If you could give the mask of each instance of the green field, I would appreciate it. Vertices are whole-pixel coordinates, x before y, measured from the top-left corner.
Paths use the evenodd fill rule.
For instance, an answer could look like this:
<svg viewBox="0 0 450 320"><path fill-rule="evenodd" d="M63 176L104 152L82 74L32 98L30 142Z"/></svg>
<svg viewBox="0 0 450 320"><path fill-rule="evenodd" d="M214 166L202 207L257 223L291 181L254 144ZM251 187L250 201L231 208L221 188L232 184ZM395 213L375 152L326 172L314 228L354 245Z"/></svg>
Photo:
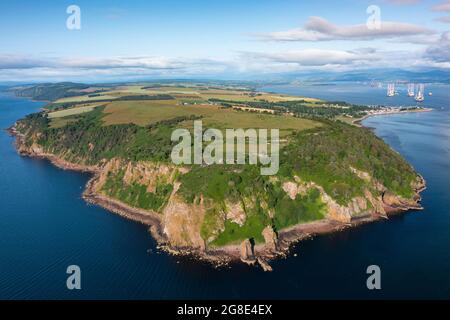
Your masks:
<svg viewBox="0 0 450 320"><path fill-rule="evenodd" d="M81 114L83 113L92 111L97 105L91 105L87 106L79 107L68 109L52 112L49 113L48 116L49 119L53 119Z"/></svg>
<svg viewBox="0 0 450 320"><path fill-rule="evenodd" d="M105 125L122 124L132 123L143 126L181 116L197 116L202 117L203 125L220 129L231 128L265 128L269 129L276 128L283 132L310 129L321 125L319 123L308 119L304 119L287 116L245 112L221 108L217 106L207 105L177 105L175 101L160 101L156 102L140 101L117 101L107 105L104 112L107 115L103 118Z"/></svg>
<svg viewBox="0 0 450 320"><path fill-rule="evenodd" d="M124 96L141 95L169 94L178 99L182 99L206 101L210 99L232 100L238 102L246 102L264 101L273 102L303 100L309 102L321 102L321 100L312 98L302 97L296 97L278 94L266 93L256 93L252 91L244 90L240 90L229 88L210 88L206 86L197 85L183 86L170 85L160 86L132 85L126 85L110 88L108 91L101 87L102 92L94 94L87 89L79 91L80 95L67 97L56 100L55 103L81 102L86 101L107 100L105 99L113 100Z"/></svg>

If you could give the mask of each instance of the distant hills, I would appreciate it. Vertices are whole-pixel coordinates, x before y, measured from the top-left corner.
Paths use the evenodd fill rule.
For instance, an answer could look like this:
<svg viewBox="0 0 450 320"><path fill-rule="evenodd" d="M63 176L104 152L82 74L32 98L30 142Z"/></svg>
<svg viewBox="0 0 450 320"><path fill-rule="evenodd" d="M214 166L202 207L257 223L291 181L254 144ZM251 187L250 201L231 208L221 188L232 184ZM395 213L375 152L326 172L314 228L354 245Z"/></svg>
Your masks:
<svg viewBox="0 0 450 320"><path fill-rule="evenodd" d="M379 68L377 69L371 69L337 72L327 71L312 71L285 73L259 75L241 75L222 77L224 79L228 78L230 80L217 80L201 78L195 79L158 79L154 78L146 80L124 82L120 81L115 83L105 83L101 84L102 87L108 87L121 84L139 83L171 83L184 82L223 86L241 86L248 89L275 83L277 84L297 82L323 82L356 81L360 82L381 81L405 81L431 83L450 83L450 71L439 69L420 69L410 70L387 68ZM20 89L20 95L30 97L37 100L45 100L50 101L72 96L79 95L79 92L90 87L99 86L100 84L93 85L71 82L47 83L19 83L5 82L0 84L0 88L11 87L14 89Z"/></svg>
<svg viewBox="0 0 450 320"><path fill-rule="evenodd" d="M35 85L28 87L20 87L15 90L16 96L29 97L35 100L53 101L54 100L67 97L80 95L80 90L83 90L89 88L89 85L67 82L63 82L52 84L50 83Z"/></svg>
<svg viewBox="0 0 450 320"><path fill-rule="evenodd" d="M370 81L374 80L379 81L390 81L399 80L430 83L428 82L450 83L450 71L446 71L441 69L414 70L392 69L368 69L366 70L360 70L340 72L311 71L305 72L300 72L284 74L276 74L266 75L266 79L271 79L278 82L288 82L297 81L318 82L343 81Z"/></svg>

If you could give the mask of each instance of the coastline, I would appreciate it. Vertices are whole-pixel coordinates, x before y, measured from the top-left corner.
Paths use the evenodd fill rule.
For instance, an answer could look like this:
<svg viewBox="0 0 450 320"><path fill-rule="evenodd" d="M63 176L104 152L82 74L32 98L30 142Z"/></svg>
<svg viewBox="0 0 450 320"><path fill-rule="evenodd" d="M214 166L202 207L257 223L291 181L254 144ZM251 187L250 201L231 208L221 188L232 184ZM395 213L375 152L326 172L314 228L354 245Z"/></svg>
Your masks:
<svg viewBox="0 0 450 320"><path fill-rule="evenodd" d="M431 108L420 108L422 109L417 109L401 111L387 111L379 113L374 113L368 114L360 118L355 119L350 122L355 125L360 127L364 127L361 122L370 117L379 116L385 116L397 114L421 113L424 112L431 112L434 110Z"/></svg>
<svg viewBox="0 0 450 320"><path fill-rule="evenodd" d="M32 148L24 146L24 136L17 131L15 125L8 129L11 135L16 137L16 149L20 155L35 158L46 159L60 169L91 173L92 177L88 181L82 195L83 199L87 202L101 207L122 217L147 226L150 234L157 241L157 248L173 255L191 256L199 260L206 261L218 267L241 261L250 265L260 265L264 271L272 271L268 261L287 256L294 245L304 240L310 239L318 235L334 233L365 224L386 219L390 216L412 210L421 210L420 201L420 194L426 187L422 177L422 183L415 193L414 197L416 205L406 205L402 204L398 207L385 206L386 215L381 215L375 212L370 212L354 218L348 223L340 222L329 219L324 219L297 225L278 231L277 236L276 249L270 248L265 244L257 244L252 247L252 253L249 259L242 259L242 244L235 244L217 248L209 247L205 250L193 248L183 248L171 246L164 234L161 215L147 210L132 207L113 198L104 195L96 191L95 184L102 170L101 165L91 166L75 164L62 159L53 154L46 153L38 148ZM354 120L361 121L372 115L368 115L362 119ZM393 114L392 112L383 115Z"/></svg>

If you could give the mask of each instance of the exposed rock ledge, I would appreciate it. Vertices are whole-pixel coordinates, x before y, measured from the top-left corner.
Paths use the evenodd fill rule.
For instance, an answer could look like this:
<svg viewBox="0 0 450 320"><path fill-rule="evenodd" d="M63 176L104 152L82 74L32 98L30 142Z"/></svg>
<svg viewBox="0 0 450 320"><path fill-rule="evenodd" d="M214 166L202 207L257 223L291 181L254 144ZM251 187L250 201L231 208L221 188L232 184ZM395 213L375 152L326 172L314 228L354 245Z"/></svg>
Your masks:
<svg viewBox="0 0 450 320"><path fill-rule="evenodd" d="M45 153L41 147L35 144L27 147L24 142L24 137L12 127L8 131L16 137L16 148L21 155L38 158L47 159L56 166L65 170L72 170L92 173L93 177L89 180L83 193L83 197L87 202L98 205L125 218L147 225L151 234L158 243L158 248L174 255L190 255L202 260L210 262L217 266L221 266L236 261L241 261L251 265L259 264L264 271L272 271L268 261L281 257L286 257L292 245L316 235L337 232L363 224L387 218L391 215L410 210L421 210L420 201L420 194L426 187L424 178L420 177L415 186L416 193L412 199L402 199L385 191L381 199L370 199L370 195L366 194L366 199L376 205L374 211L348 219L342 219L329 214L327 219L301 224L282 230L277 233L270 227L265 228L262 233L266 243L254 245L248 238L239 245L230 245L218 248L208 248L201 246L197 248L177 246L170 244L163 230L163 223L161 215L150 211L132 207L117 200L103 195L98 192L96 185L101 177L102 169L107 163L102 163L98 166L90 166L75 164L59 158L53 154ZM291 198L304 191L300 186L290 183L284 187ZM322 192L323 200L327 201L326 194ZM336 205L330 202L332 206Z"/></svg>

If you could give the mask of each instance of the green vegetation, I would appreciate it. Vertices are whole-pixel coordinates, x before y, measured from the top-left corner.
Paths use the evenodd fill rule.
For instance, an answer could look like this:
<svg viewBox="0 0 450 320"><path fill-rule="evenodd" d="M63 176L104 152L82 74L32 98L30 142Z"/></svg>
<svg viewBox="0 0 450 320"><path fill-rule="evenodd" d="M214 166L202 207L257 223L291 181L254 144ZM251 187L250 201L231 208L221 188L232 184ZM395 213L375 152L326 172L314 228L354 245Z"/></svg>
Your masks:
<svg viewBox="0 0 450 320"><path fill-rule="evenodd" d="M172 191L172 185L168 184L158 184L154 193L147 191L147 186L136 183L130 184L123 183L124 170L120 170L116 175L109 174L107 179L102 189L103 192L107 195L117 199L132 206L155 211L159 213L166 203Z"/></svg>
<svg viewBox="0 0 450 320"><path fill-rule="evenodd" d="M181 186L179 192L188 203L193 203L197 198L198 194L202 194L216 205L207 212L201 231L203 236L206 240L224 225L224 231L211 243L218 246L242 241L243 239L252 238L258 243L263 241L261 233L266 226L272 225L278 230L300 223L317 220L325 217L325 207L320 198L320 194L317 189L312 189L304 196L298 195L296 199L292 200L281 187L280 181L272 181L268 178L260 175L258 166L217 166L193 167L190 172L180 177ZM225 219L225 215L227 203L238 203L244 208L247 217L243 226ZM270 218L269 211L274 213L274 218Z"/></svg>
<svg viewBox="0 0 450 320"><path fill-rule="evenodd" d="M61 98L75 96L80 95L80 90L83 90L89 88L89 85L67 82L52 84L45 84L27 87L19 88L15 90L16 95L25 97L29 97L35 100L53 101Z"/></svg>
<svg viewBox="0 0 450 320"><path fill-rule="evenodd" d="M61 101L48 105L48 110L28 116L18 122L18 130L25 135L27 146L37 142L47 151L74 163L97 164L106 159L118 158L126 162L149 161L160 164L170 162L170 155L174 144L170 138L175 128L191 128L195 119L202 119L204 128L277 128L281 131L283 143L280 152L280 169L277 175L272 177L261 176L259 165L233 165L189 166L190 171L175 178L181 184L177 193L188 204L198 204L202 197L207 211L200 229L201 236L217 247L251 238L257 243L263 241L262 230L269 225L279 230L301 223L322 219L326 214L326 208L321 199L320 191L313 187L291 199L282 187L285 181L294 181L296 176L306 183L313 182L341 205L347 205L355 196L363 196L366 188L376 196L380 195L372 183L357 176L355 169L367 173L398 196L409 197L413 196L412 183L418 175L404 159L368 130L333 120L337 117L361 115L368 107L347 104L343 102L325 102L320 100L261 93L241 88L209 87L191 84L114 87L108 91L103 88L81 87L75 90L70 83L57 88L54 94L37 88L31 91L35 95L69 96L76 91L75 101ZM162 212L173 189L173 184L158 181L153 192L149 192L148 186L133 182L124 183L124 168L109 174L101 192L136 207ZM245 216L242 226L226 218L231 205ZM99 99L86 105L86 97ZM276 114L262 113L258 110L271 110ZM102 100L103 95L107 95L113 99Z"/></svg>
<svg viewBox="0 0 450 320"><path fill-rule="evenodd" d="M294 135L290 144L283 149L280 156L282 165L279 173L287 178L297 175L306 181L313 181L322 186L326 192L341 204L347 204L350 199L356 196L362 196L368 184L361 179L356 179L351 167L368 173L393 192L404 197L410 197L413 191L411 185L416 177L415 171L399 154L391 149L380 139L373 134L370 130L349 125L338 121L330 123L325 127L314 130L300 132Z"/></svg>
<svg viewBox="0 0 450 320"><path fill-rule="evenodd" d="M262 234L263 229L270 224L270 220L266 214L261 210L259 210L255 213L248 214L245 222L243 226L240 226L236 223L232 222L228 220L225 221L225 229L210 245L217 246L223 246L229 244L236 244L241 242L246 239L253 239L257 243L263 243L264 241Z"/></svg>
<svg viewBox="0 0 450 320"><path fill-rule="evenodd" d="M162 101L151 104L145 101L133 101L131 102L114 102L108 105L105 109L106 115L104 119L105 123L109 125L114 124L120 124L133 123L143 126L156 122L169 119L180 116L198 116L203 118L204 126L209 126L215 128L278 128L282 131L302 130L312 128L321 124L307 119L303 119L291 117L285 117L281 120L280 116L245 112L241 112L209 105L177 105L171 101Z"/></svg>
<svg viewBox="0 0 450 320"><path fill-rule="evenodd" d="M298 195L295 200L293 200L286 196L281 197L277 202L275 209L274 225L278 231L279 230L301 223L310 222L315 220L319 220L324 218L326 214L326 208L320 197L320 192L316 189L312 189L304 196Z"/></svg>
<svg viewBox="0 0 450 320"><path fill-rule="evenodd" d="M132 161L144 160L163 161L168 161L173 145L170 138L173 127L163 124L157 128L150 128L142 127L132 124L103 126L103 107L97 107L93 111L62 119L73 119L64 126L55 128L49 126L49 120L44 112L29 116L22 120L20 127L28 128L23 132L27 134L28 140L35 140L35 134L39 133L38 143L49 152L60 155L67 160L77 163L95 164L102 160L117 157Z"/></svg>
<svg viewBox="0 0 450 320"><path fill-rule="evenodd" d="M329 119L333 119L339 116L343 116L343 115L355 118L364 116L371 107L358 105L354 105L342 102L309 101L302 99L301 100L287 101L269 101L263 100L255 102L256 101L251 101L245 102L245 106L262 109L273 110L277 113L283 113L290 112L299 117L316 117ZM216 99L210 99L211 102L218 103L224 106L229 106L236 103L235 101Z"/></svg>
<svg viewBox="0 0 450 320"><path fill-rule="evenodd" d="M88 105L90 106L76 107L78 108L67 109L59 111L52 112L48 114L48 119L52 119L71 116L83 113L92 111L95 107L97 105Z"/></svg>

